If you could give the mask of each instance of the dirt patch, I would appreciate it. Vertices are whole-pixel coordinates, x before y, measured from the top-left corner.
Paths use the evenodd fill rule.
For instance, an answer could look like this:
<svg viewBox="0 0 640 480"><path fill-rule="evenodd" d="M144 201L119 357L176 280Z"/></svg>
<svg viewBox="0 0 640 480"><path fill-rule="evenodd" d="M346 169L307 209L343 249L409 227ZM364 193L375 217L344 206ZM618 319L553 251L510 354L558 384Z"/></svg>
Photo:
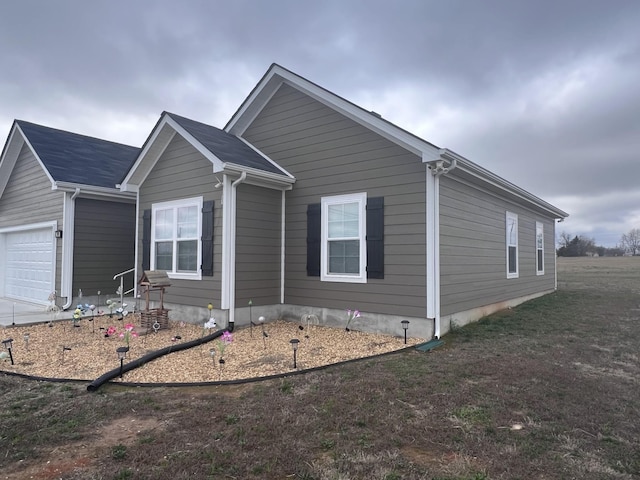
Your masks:
<svg viewBox="0 0 640 480"><path fill-rule="evenodd" d="M203 382L252 378L284 373L293 371L293 350L290 340L296 338L300 341L296 354L296 370L312 368L401 349L406 346L402 338L317 326L301 326L292 322L278 321L259 326L237 329L232 335L232 342L225 345L220 339L186 350L163 356L123 375L123 381L144 383ZM15 362L13 366L5 359L0 368L6 371L48 378L92 380L119 366L116 348L126 345L126 338L119 336L125 333L125 325L132 324L138 337L130 336L126 363L156 350L200 338L215 331L183 322L170 322L169 328L154 332L143 331L136 315L131 314L122 320L105 316L81 320L75 328L72 321L58 321L51 326L44 324L22 327L8 327L2 336L14 338L12 354ZM407 345L422 343L423 339L409 338ZM116 329L114 334L105 337L110 328ZM222 347L224 363L220 363Z"/></svg>
<svg viewBox="0 0 640 480"><path fill-rule="evenodd" d="M18 470L21 478L43 480L56 480L64 478L73 473L82 472L94 465L99 458L106 455L111 455L110 450L115 449L123 449L134 444L142 434L149 432L161 433L164 429L163 421L153 418L147 418L141 419L134 416L126 416L115 419L111 422L95 429L91 442L74 442L58 446L49 451L40 451L40 462Z"/></svg>

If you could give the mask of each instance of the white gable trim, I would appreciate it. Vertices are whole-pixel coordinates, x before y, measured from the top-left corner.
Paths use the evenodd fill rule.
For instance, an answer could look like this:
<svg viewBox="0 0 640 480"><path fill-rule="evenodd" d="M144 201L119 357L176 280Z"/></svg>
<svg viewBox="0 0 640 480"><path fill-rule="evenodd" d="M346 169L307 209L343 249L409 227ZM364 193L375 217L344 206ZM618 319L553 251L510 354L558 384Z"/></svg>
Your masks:
<svg viewBox="0 0 640 480"><path fill-rule="evenodd" d="M250 143L241 137L236 137L250 148L255 152L262 157L288 177L293 180L295 180L295 177L285 169L272 160L255 147ZM265 174L274 176L276 175L265 171Z"/></svg>
<svg viewBox="0 0 640 480"><path fill-rule="evenodd" d="M131 169L120 186L121 190L126 191L136 191L144 182L163 153L174 137L176 133L180 135L200 153L212 163L214 173L223 171L224 163L215 155L211 152L166 113L165 113L151 134L142 151ZM169 127L173 130L173 134L168 136L161 136L165 126ZM157 152L151 153L152 146L155 146L156 142L162 142Z"/></svg>
<svg viewBox="0 0 640 480"><path fill-rule="evenodd" d="M12 172L15 167L18 158L24 144L28 146L36 160L51 183L53 189L56 183L23 132L17 123L15 123L11 131L4 151L0 161L0 197L2 196L7 185Z"/></svg>
<svg viewBox="0 0 640 480"><path fill-rule="evenodd" d="M241 136L282 84L285 83L302 92L364 126L417 155L422 156L423 153L431 153L434 157L438 155L439 148L419 138L384 120L375 114L367 111L348 101L289 71L279 66L274 64L261 80L253 91L225 127L225 131Z"/></svg>

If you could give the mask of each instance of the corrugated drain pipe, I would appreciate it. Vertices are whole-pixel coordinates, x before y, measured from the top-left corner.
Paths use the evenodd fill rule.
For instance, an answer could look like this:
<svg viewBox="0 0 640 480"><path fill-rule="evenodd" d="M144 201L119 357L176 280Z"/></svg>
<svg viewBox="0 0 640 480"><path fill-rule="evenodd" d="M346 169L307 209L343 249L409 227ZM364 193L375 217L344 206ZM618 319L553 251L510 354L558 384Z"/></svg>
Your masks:
<svg viewBox="0 0 640 480"><path fill-rule="evenodd" d="M176 345L171 345L156 351L151 352L143 356L124 365L121 371L120 366L104 374L90 383L87 387L87 391L92 392L96 391L104 383L115 378L121 374L142 366L146 363L170 353L184 350L207 343L223 335L223 333L229 329L215 331L217 332L188 342L181 343ZM149 336L154 333L148 333Z"/></svg>

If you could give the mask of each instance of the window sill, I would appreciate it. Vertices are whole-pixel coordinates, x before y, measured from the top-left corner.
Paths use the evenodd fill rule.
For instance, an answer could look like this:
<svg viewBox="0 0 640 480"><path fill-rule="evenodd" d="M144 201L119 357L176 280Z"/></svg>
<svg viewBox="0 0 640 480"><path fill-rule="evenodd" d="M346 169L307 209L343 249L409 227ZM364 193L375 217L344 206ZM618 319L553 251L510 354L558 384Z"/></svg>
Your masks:
<svg viewBox="0 0 640 480"><path fill-rule="evenodd" d="M201 280L202 278L201 272L195 273L179 273L167 272L168 277L171 279L192 280Z"/></svg>
<svg viewBox="0 0 640 480"><path fill-rule="evenodd" d="M359 276L356 277L352 276L328 275L323 274L321 277L321 281L325 282L346 283L367 283L367 278Z"/></svg>

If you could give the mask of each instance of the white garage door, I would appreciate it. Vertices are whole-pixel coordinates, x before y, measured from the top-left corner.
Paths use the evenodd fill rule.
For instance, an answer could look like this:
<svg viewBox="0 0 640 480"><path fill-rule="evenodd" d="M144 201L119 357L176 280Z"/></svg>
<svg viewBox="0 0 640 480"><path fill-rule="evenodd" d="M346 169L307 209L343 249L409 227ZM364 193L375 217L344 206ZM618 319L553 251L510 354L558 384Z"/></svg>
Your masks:
<svg viewBox="0 0 640 480"><path fill-rule="evenodd" d="M5 296L7 297L39 303L46 303L50 293L54 290L53 281L54 255L53 257L54 242L53 233L51 228L6 233L5 240L5 257L6 261L5 278Z"/></svg>

